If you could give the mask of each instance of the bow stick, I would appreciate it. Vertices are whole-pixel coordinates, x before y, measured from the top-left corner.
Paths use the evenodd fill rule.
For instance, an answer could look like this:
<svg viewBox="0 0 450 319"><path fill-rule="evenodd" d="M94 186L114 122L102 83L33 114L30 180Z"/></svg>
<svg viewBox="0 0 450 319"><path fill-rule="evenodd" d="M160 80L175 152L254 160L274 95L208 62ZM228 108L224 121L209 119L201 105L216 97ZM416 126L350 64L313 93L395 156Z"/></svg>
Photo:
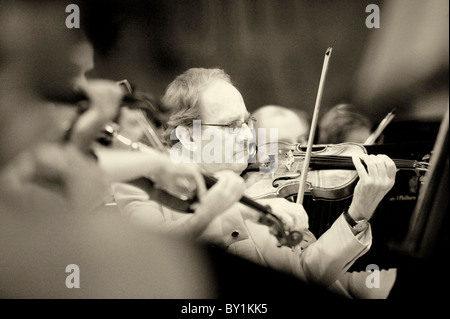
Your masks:
<svg viewBox="0 0 450 319"><path fill-rule="evenodd" d="M307 174L309 167L310 160L313 143L315 131L317 126L318 118L325 80L326 75L327 73L330 56L331 56L332 49L331 47L326 50L319 86L317 97L310 130L309 135L307 147L301 175L301 182L299 183L299 187L297 199L296 204L302 204L306 185Z"/></svg>
<svg viewBox="0 0 450 319"><path fill-rule="evenodd" d="M377 139L381 134L387 126L393 119L395 116L395 109L392 110L392 111L388 113L385 117L380 123L373 133L368 137L364 143L364 145L372 145Z"/></svg>

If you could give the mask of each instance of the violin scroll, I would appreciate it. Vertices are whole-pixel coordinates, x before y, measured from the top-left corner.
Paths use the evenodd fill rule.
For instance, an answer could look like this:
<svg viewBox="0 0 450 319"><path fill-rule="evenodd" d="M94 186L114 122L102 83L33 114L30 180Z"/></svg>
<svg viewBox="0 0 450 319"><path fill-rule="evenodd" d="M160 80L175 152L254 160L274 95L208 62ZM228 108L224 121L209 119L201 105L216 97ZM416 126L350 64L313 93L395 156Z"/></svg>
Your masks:
<svg viewBox="0 0 450 319"><path fill-rule="evenodd" d="M271 233L277 238L279 247L284 246L291 248L293 248L298 245L301 241L303 237L302 233L298 231L292 231L290 232L284 229L282 223L278 217L271 213L271 209L269 206L265 206L268 212L265 214L260 216L258 222L269 227Z"/></svg>

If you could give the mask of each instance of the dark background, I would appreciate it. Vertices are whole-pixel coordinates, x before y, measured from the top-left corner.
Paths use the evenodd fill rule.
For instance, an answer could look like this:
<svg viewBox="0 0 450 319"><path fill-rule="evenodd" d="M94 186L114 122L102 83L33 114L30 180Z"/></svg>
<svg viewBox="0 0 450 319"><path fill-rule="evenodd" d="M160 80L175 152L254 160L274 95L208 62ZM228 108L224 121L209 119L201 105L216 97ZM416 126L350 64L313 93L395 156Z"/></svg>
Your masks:
<svg viewBox="0 0 450 319"><path fill-rule="evenodd" d="M135 86L152 93L157 98L161 97L167 85L179 74L191 67L220 67L230 74L238 86L250 111L267 104L276 104L313 113L325 52L328 47L333 48L323 95L320 115L337 103L345 102L354 103L377 124L394 106L398 109L396 121L403 119L440 122L446 106L448 79L448 2L444 0L419 1L329 0L316 1L310 0L297 1L249 0L225 1L216 0L106 1L88 1L88 7L80 13L90 24L89 32L96 48L95 68L91 75L119 80L127 77ZM380 29L367 29L365 22L367 17L366 6L373 3L380 6ZM424 96L432 93L433 97L422 102ZM417 102L419 93L422 100Z"/></svg>
<svg viewBox="0 0 450 319"><path fill-rule="evenodd" d="M113 24L120 29L117 34L116 43L111 46L107 58L98 58L96 66L98 73L111 78L128 78L133 82L152 91L158 96L162 94L167 84L179 74L191 67L220 67L230 74L241 90L249 111L265 104L277 104L311 111L314 106L325 52L328 47L334 47L322 105L327 106L350 99L353 79L368 36L377 30L365 28L366 5L375 1L233 1L199 0L177 1L139 1L135 0L120 4L116 1L111 2L117 12Z"/></svg>

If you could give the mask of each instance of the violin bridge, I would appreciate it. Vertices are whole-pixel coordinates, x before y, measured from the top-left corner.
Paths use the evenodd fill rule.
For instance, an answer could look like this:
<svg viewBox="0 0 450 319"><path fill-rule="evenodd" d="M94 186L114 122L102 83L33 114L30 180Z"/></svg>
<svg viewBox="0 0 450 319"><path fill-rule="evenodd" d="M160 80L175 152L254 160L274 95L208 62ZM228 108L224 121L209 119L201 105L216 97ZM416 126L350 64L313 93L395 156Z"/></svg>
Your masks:
<svg viewBox="0 0 450 319"><path fill-rule="evenodd" d="M289 150L285 155L285 161L284 165L286 169L290 172L292 170L292 166L295 161L295 159L292 150Z"/></svg>

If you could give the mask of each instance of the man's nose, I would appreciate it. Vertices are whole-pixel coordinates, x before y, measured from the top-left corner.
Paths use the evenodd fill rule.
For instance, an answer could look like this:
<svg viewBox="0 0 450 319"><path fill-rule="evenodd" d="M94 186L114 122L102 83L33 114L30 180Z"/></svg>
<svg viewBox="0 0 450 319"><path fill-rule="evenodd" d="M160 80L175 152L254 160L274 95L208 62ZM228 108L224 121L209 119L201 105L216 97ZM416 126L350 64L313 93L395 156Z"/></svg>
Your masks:
<svg viewBox="0 0 450 319"><path fill-rule="evenodd" d="M237 142L240 143L252 141L254 140L254 135L255 137L253 130L249 128L249 127L245 122L240 129L237 138Z"/></svg>

